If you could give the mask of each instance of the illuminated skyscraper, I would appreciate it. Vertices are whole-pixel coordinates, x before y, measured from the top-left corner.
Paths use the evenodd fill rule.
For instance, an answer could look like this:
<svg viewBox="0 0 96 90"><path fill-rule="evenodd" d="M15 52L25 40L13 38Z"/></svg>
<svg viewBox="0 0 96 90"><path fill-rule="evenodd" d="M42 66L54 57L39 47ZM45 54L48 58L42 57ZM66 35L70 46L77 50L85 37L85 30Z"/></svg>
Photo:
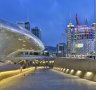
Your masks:
<svg viewBox="0 0 96 90"><path fill-rule="evenodd" d="M96 54L96 23L92 23L92 26L94 30L94 38L95 36L94 44L95 48L94 46L94 51Z"/></svg>
<svg viewBox="0 0 96 90"><path fill-rule="evenodd" d="M67 29L71 31L69 33L68 31L68 36L69 34L68 39L68 43L69 41L68 46L68 50L70 50L70 55L84 55L85 56L90 55L94 52L95 44L95 34L96 30L95 32L94 28L95 30L94 26L80 25L77 26L70 30L69 28Z"/></svg>
<svg viewBox="0 0 96 90"><path fill-rule="evenodd" d="M41 39L41 31L38 27L34 27L34 29L33 27L31 32L40 39Z"/></svg>
<svg viewBox="0 0 96 90"><path fill-rule="evenodd" d="M91 25L93 26L88 26L87 23L87 19L85 25L80 25L77 14L76 15L76 26L75 26L71 23L69 23L68 27L67 25L68 30L67 28L68 34L68 53L69 57L71 55L79 55L77 56L81 55L79 56L83 55L86 56L92 54L94 51L95 44L94 43L96 40L95 36L96 36L95 34L96 32L95 30L96 24Z"/></svg>
<svg viewBox="0 0 96 90"><path fill-rule="evenodd" d="M70 22L69 25L67 25L68 30L67 28L68 38L68 55L70 55L71 51L71 42L72 44L71 35L71 31L74 30L74 25Z"/></svg>

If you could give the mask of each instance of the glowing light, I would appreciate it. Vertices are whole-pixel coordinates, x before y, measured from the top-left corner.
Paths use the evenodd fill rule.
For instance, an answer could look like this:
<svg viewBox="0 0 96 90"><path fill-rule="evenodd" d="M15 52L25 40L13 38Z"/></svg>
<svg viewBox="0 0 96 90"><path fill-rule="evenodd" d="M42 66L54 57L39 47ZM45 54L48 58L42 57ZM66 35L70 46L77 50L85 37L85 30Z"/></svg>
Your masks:
<svg viewBox="0 0 96 90"><path fill-rule="evenodd" d="M32 63L35 64L34 60Z"/></svg>
<svg viewBox="0 0 96 90"><path fill-rule="evenodd" d="M54 63L54 61L51 61L51 63Z"/></svg>
<svg viewBox="0 0 96 90"><path fill-rule="evenodd" d="M63 71L67 70L65 69L64 67Z"/></svg>
<svg viewBox="0 0 96 90"><path fill-rule="evenodd" d="M69 71L69 69L67 69L66 72L67 74Z"/></svg>
<svg viewBox="0 0 96 90"><path fill-rule="evenodd" d="M47 62L44 61L41 63L45 64Z"/></svg>
<svg viewBox="0 0 96 90"><path fill-rule="evenodd" d="M49 63L54 63L54 61L49 61ZM47 62L48 62L48 61L47 60Z"/></svg>
<svg viewBox="0 0 96 90"><path fill-rule="evenodd" d="M79 43L74 46L77 48L82 48L83 46L83 44L81 43Z"/></svg>
<svg viewBox="0 0 96 90"><path fill-rule="evenodd" d="M70 74L73 74L75 70L72 69L70 72Z"/></svg>
<svg viewBox="0 0 96 90"><path fill-rule="evenodd" d="M94 74L91 72L86 72L84 76L85 79L91 79L92 78Z"/></svg>
<svg viewBox="0 0 96 90"><path fill-rule="evenodd" d="M89 76L93 74L92 72L88 72L87 71L86 76Z"/></svg>
<svg viewBox="0 0 96 90"><path fill-rule="evenodd" d="M21 41L23 39L20 38L17 40Z"/></svg>
<svg viewBox="0 0 96 90"><path fill-rule="evenodd" d="M17 70L8 71L0 72L0 80L13 76L18 74L21 73L21 69ZM27 69L22 69L22 73L29 70L32 70L32 68L25 68Z"/></svg>
<svg viewBox="0 0 96 90"><path fill-rule="evenodd" d="M61 68L61 71L63 71L63 68Z"/></svg>
<svg viewBox="0 0 96 90"><path fill-rule="evenodd" d="M80 76L82 73L83 72L79 70L76 72L76 76Z"/></svg>
<svg viewBox="0 0 96 90"><path fill-rule="evenodd" d="M60 70L62 68L59 68L59 72Z"/></svg>

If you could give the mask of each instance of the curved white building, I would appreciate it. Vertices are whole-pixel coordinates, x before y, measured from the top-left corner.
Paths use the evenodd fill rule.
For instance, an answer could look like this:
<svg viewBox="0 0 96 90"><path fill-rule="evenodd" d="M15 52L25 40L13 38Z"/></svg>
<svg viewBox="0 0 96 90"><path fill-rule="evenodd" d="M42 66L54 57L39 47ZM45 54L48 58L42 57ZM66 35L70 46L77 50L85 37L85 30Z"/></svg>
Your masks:
<svg viewBox="0 0 96 90"><path fill-rule="evenodd" d="M44 46L42 42L35 36L31 33L25 29L16 25L8 23L8 22L1 20L0 21L0 54L1 56L5 55L3 56L7 55L6 56L15 51L20 50L30 50L38 52L42 52L40 51L44 50Z"/></svg>

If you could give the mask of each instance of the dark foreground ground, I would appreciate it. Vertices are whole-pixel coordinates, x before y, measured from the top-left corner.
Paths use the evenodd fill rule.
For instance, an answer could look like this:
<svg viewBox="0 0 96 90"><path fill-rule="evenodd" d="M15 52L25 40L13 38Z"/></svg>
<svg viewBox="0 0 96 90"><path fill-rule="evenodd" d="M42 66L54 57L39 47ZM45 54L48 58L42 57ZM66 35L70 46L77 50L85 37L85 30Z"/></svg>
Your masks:
<svg viewBox="0 0 96 90"><path fill-rule="evenodd" d="M22 75L18 77L11 78L1 81L0 82L0 90L96 90L96 82L93 82L82 79L80 79L77 77L69 75L56 71L47 69L48 70L40 70L33 73L34 72L30 73L26 74L27 75Z"/></svg>

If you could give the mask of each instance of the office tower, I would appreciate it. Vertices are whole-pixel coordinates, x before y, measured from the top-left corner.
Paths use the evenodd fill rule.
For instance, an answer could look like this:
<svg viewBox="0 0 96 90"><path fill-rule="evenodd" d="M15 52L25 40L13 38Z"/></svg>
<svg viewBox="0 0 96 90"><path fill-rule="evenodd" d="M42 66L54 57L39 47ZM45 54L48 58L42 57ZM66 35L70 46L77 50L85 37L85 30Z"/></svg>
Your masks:
<svg viewBox="0 0 96 90"><path fill-rule="evenodd" d="M40 39L41 39L41 31L38 27L34 27L34 29L33 27L31 32Z"/></svg>
<svg viewBox="0 0 96 90"><path fill-rule="evenodd" d="M60 57L65 57L67 54L67 45L64 43L61 43L57 44L57 56Z"/></svg>
<svg viewBox="0 0 96 90"><path fill-rule="evenodd" d="M22 27L29 31L30 31L30 22L28 21L24 22L17 22L17 25Z"/></svg>
<svg viewBox="0 0 96 90"><path fill-rule="evenodd" d="M71 33L72 35L71 31L74 30L74 25L70 22L67 26L68 30L67 28L68 38L68 55L72 54L71 53L71 44L72 42L71 37Z"/></svg>

